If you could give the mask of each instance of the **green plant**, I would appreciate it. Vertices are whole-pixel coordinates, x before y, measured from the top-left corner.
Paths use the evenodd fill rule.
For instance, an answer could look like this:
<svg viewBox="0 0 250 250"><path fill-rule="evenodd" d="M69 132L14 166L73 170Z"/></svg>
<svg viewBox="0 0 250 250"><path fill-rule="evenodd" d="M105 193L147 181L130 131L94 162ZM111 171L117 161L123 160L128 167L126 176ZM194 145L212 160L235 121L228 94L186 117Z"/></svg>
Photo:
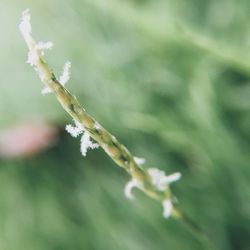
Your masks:
<svg viewBox="0 0 250 250"><path fill-rule="evenodd" d="M50 42L43 43L43 42L36 43L31 34L30 15L28 10L23 12L21 23L19 26L22 34L25 40L29 50L28 58L27 62L37 71L41 80L46 86L42 93L45 94L51 92L53 92L65 111L68 112L75 122L75 126L69 125L66 126L66 130L74 137L76 137L82 133L81 146L81 152L85 157L88 148L97 148L99 145L107 153L116 164L125 170L131 177L131 181L129 181L125 188L125 193L127 197L132 199L132 189L136 187L152 198L162 203L164 209L163 214L166 218L171 216L178 219L184 218L182 213L177 208L173 206L174 201L174 197L168 185L180 179L181 175L180 173L175 173L166 177L164 172L156 168L150 168L146 169L141 166L144 162L144 160L133 156L126 147L119 142L115 137L104 128L92 117L85 110L80 104L75 96L70 93L64 86L69 79L69 73L70 63L68 62L65 64L63 73L59 80L57 78L44 59L44 50L49 49L54 45ZM90 137L95 140L94 144L90 139Z"/></svg>

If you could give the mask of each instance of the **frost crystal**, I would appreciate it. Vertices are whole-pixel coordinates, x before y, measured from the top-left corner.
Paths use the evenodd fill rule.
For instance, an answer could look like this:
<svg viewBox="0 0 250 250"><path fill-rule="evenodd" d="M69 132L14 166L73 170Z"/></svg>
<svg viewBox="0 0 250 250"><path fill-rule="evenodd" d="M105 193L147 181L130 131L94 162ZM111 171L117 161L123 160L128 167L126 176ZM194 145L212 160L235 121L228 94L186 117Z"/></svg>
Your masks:
<svg viewBox="0 0 250 250"><path fill-rule="evenodd" d="M176 181L180 179L181 175L180 173L175 173L171 175L167 176L166 177L165 172L160 170L156 168L149 168L148 170L149 176L150 174L152 184L160 191L164 191L168 188L169 184Z"/></svg>
<svg viewBox="0 0 250 250"><path fill-rule="evenodd" d="M59 79L59 81L63 86L68 82L70 78L70 74L71 62L70 63L69 61L65 63L64 66L62 74Z"/></svg>
<svg viewBox="0 0 250 250"><path fill-rule="evenodd" d="M41 92L42 95L45 95L49 93L53 93L52 92L48 87L44 87Z"/></svg>
<svg viewBox="0 0 250 250"><path fill-rule="evenodd" d="M134 179L130 180L126 185L124 190L125 196L129 199L134 199L134 197L132 193L133 188L137 187L138 189L140 186L140 185L139 181L138 181Z"/></svg>
<svg viewBox="0 0 250 250"><path fill-rule="evenodd" d="M150 168L147 170L150 177L151 177L151 181L152 185L156 187L158 190L163 192L167 190L169 186L169 184L176 181L180 179L181 175L180 173L175 173L166 177L165 172L160 170L156 168ZM127 198L132 199L134 198L132 191L134 187L141 189L142 187L142 183L135 179L132 179L127 183L125 187L124 192ZM163 214L165 218L166 218L170 217L173 209L173 205L171 199L167 198L167 199L163 200L162 204L163 206ZM136 157L135 157L135 161L136 161L139 166L141 162L145 159L142 159ZM138 164L138 159L139 159L139 163Z"/></svg>
<svg viewBox="0 0 250 250"><path fill-rule="evenodd" d="M177 172L168 176L164 173L166 172L160 170L156 168L151 168L147 170L151 178L151 183L160 191L165 191L169 188L169 184L178 180L181 178L181 174ZM163 216L166 218L170 217L172 213L173 207L173 206L172 202L170 198L163 200L162 204L163 206Z"/></svg>
<svg viewBox="0 0 250 250"><path fill-rule="evenodd" d="M22 15L21 22L19 26L19 28L27 44L29 49L27 63L28 63L32 66L35 66L37 63L40 57L44 55L44 50L47 49L51 49L53 45L53 43L52 42L48 42L44 43L45 42L39 42L37 45L31 36L32 30L30 22L31 17L29 12L29 8L22 13Z"/></svg>
<svg viewBox="0 0 250 250"><path fill-rule="evenodd" d="M42 51L42 54L43 54L43 51L46 49L51 49L53 47L53 43L49 41L50 42L38 42L38 44L36 46L37 49L41 51Z"/></svg>
<svg viewBox="0 0 250 250"><path fill-rule="evenodd" d="M96 143L94 143L91 141L89 133L85 130L84 126L78 122L74 120L75 124L75 126L69 125L66 126L66 131L71 134L72 137L77 137L81 134L82 134L80 148L80 150L83 156L86 156L87 151L89 148L92 149L98 148L100 146Z"/></svg>
<svg viewBox="0 0 250 250"><path fill-rule="evenodd" d="M20 25L19 26L20 29L24 37L25 36L27 39L30 36L32 31L30 21L30 16L29 9L25 9L27 10L23 11Z"/></svg>
<svg viewBox="0 0 250 250"><path fill-rule="evenodd" d="M87 151L89 148L92 149L98 148L100 146L96 143L94 143L90 140L90 136L88 132L86 131L85 131L82 136L81 139L81 147L80 147L82 155L85 156L86 156Z"/></svg>
<svg viewBox="0 0 250 250"><path fill-rule="evenodd" d="M34 67L34 68L38 73L42 81L46 80L46 74L44 69L40 64L40 68L38 65L39 65L39 61L44 54L44 50L47 49L51 49L54 43L50 42L40 42L36 43L31 36L32 30L30 22L31 17L29 12L29 8L22 13L21 23L20 21L19 28L29 49L27 63ZM52 91L47 87L42 90L43 95L50 92Z"/></svg>
<svg viewBox="0 0 250 250"><path fill-rule="evenodd" d="M169 218L171 216L173 208L173 205L170 199L167 199L162 202L163 208L163 215L165 218Z"/></svg>
<svg viewBox="0 0 250 250"><path fill-rule="evenodd" d="M66 125L66 127L65 128L68 133L73 137L77 137L81 134L84 133L84 129L83 125L78 122L74 120L75 124L75 126L70 125L72 124Z"/></svg>
<svg viewBox="0 0 250 250"><path fill-rule="evenodd" d="M137 163L135 164L142 165L144 164L146 160L144 158L134 157L134 161Z"/></svg>
<svg viewBox="0 0 250 250"><path fill-rule="evenodd" d="M39 57L38 58L37 52L36 54L33 50L28 52L28 57L26 63L30 64L31 66L35 66L36 63Z"/></svg>

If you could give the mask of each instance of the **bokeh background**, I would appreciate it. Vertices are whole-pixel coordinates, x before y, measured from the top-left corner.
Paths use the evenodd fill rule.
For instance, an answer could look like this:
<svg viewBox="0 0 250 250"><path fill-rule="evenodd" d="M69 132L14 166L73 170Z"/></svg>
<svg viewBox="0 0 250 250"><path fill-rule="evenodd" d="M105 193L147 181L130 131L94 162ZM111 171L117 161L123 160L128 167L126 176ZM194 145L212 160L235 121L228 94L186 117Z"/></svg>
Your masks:
<svg viewBox="0 0 250 250"><path fill-rule="evenodd" d="M250 1L246 0L94 0L73 0L69 1L49 0L1 0L0 5L0 55L0 145L0 250L70 250L74 249L103 250L197 250L201 249L244 250L250 249L250 94ZM169 173L180 171L184 178L172 186L173 190L179 201L178 206L201 227L209 240L210 245L180 222L162 218L162 206L135 190L136 200L131 202L124 197L123 188L129 177L110 160L101 149L90 151L85 159L80 155L79 142L65 133L64 126L72 121L52 95L40 96L42 85L33 69L26 64L27 50L18 29L21 12L27 8L31 10L34 35L37 40L54 41L55 47L46 53L46 58L56 74L60 75L63 63L69 59L72 63L72 75L68 88L79 97L80 101L91 114L137 156L147 158L146 167L157 167ZM28 139L30 144L22 150Z"/></svg>

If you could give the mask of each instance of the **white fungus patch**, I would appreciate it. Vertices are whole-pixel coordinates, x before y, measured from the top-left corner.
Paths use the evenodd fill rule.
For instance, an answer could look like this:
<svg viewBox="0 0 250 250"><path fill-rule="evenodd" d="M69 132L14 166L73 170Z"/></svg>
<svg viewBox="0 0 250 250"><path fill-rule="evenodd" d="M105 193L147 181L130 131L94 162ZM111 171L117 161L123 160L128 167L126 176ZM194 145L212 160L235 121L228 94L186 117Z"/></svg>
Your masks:
<svg viewBox="0 0 250 250"><path fill-rule="evenodd" d="M31 66L35 66L39 58L39 57L36 52L32 50L33 51L29 51L28 53L28 57L26 63L30 64Z"/></svg>
<svg viewBox="0 0 250 250"><path fill-rule="evenodd" d="M32 66L36 67L40 58L40 57L44 55L44 50L49 49L51 49L53 47L53 43L51 42L40 42L36 43L33 39L31 35L32 33L32 28L30 22L31 16L29 12L29 9L23 11L20 24L19 23L19 28L22 34L29 49L27 63L28 63Z"/></svg>
<svg viewBox="0 0 250 250"><path fill-rule="evenodd" d="M134 157L134 161L137 163L135 164L142 165L147 161L143 158L135 157Z"/></svg>
<svg viewBox="0 0 250 250"><path fill-rule="evenodd" d="M168 176L165 173L165 172L156 168L149 168L148 170L149 176L150 174L152 184L160 191L162 191L166 190L171 183L176 181L180 179L181 178L181 174L179 173L175 173Z"/></svg>
<svg viewBox="0 0 250 250"><path fill-rule="evenodd" d="M42 95L45 95L51 93L53 92L47 87L44 87L41 92Z"/></svg>
<svg viewBox="0 0 250 250"><path fill-rule="evenodd" d="M94 143L90 140L90 136L88 132L86 131L85 131L82 136L81 139L81 143L80 150L83 156L86 156L87 150L90 149L94 149L99 147L100 146L96 143Z"/></svg>
<svg viewBox="0 0 250 250"><path fill-rule="evenodd" d="M80 150L83 156L86 156L88 149L94 149L99 147L100 146L96 143L92 142L89 134L85 129L83 125L77 121L74 120L75 124L75 126L71 125L66 125L65 129L71 136L76 138L77 137L82 134L80 146Z"/></svg>
<svg viewBox="0 0 250 250"><path fill-rule="evenodd" d="M36 49L40 50L42 55L44 55L44 50L48 49L52 49L53 45L54 46L52 42L48 41L49 42L38 42L36 45Z"/></svg>
<svg viewBox="0 0 250 250"><path fill-rule="evenodd" d="M133 179L129 181L126 185L124 190L125 196L129 199L134 199L134 197L132 193L133 188L139 188L140 186L139 180L138 182L136 179Z"/></svg>
<svg viewBox="0 0 250 250"><path fill-rule="evenodd" d="M162 192L164 192L169 189L169 185L173 182L177 181L181 178L181 174L179 173L175 173L167 176L164 171L160 170L156 168L148 168L147 171L151 179L151 182L153 186L157 189ZM134 197L132 193L133 188L137 188L142 189L142 183L135 179L131 179L126 185L124 191L126 197L130 199L133 199ZM170 197L168 198L167 198L162 201L163 211L163 215L165 218L169 218L172 214L173 208L173 203ZM143 161L139 161L138 165L140 165L139 163ZM137 161L139 160L134 160Z"/></svg>
<svg viewBox="0 0 250 250"><path fill-rule="evenodd" d="M31 18L30 16L29 9L26 9L26 10L22 12L21 23L20 21L19 28L23 35L25 39L30 39L30 37L32 30L30 22L30 18Z"/></svg>
<svg viewBox="0 0 250 250"><path fill-rule="evenodd" d="M163 208L163 217L168 218L172 215L173 207L173 205L170 199L167 199L162 202Z"/></svg>
<svg viewBox="0 0 250 250"><path fill-rule="evenodd" d="M67 61L64 65L62 74L59 79L59 81L63 86L68 82L70 78L70 74L71 62Z"/></svg>
<svg viewBox="0 0 250 250"><path fill-rule="evenodd" d="M19 23L19 28L29 49L27 63L34 67L34 68L38 73L42 81L48 80L46 76L46 72L45 68L40 68L42 67L40 61L44 55L45 50L50 49L53 47L53 43L49 41L47 42L40 42L36 43L32 37L31 35L32 33L32 28L30 23L31 17L29 10L28 8L27 10L23 11L20 24ZM63 86L68 81L70 77L70 73L69 71L71 66L71 62L66 62L64 66L62 75L61 75L59 83L60 82ZM47 87L46 87L40 92L44 95L53 92Z"/></svg>
<svg viewBox="0 0 250 250"><path fill-rule="evenodd" d="M156 168L150 168L149 167L148 172L151 178L151 182L158 190L163 192L166 191L171 183L176 181L180 179L181 178L181 174L179 173L178 172L167 176L164 171L160 170ZM163 209L163 215L165 218L169 218L171 216L173 209L173 204L170 198L169 198L162 201Z"/></svg>

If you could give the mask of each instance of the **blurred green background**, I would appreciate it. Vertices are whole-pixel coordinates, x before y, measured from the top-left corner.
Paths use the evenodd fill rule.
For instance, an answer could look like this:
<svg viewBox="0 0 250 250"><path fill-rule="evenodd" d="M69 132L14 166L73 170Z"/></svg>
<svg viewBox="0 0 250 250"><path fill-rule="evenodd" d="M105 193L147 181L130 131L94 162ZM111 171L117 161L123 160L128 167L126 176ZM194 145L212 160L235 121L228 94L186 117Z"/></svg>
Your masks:
<svg viewBox="0 0 250 250"><path fill-rule="evenodd" d="M45 151L28 158L10 159L0 159L0 250L71 250L75 249L102 250L188 250L209 249L250 250L250 244L250 91L250 1L246 0L106 0L73 0L69 1L49 0L0 0L1 53L0 62L0 128L5 129L21 121L36 117L42 118L60 128L59 142ZM27 8L31 9L34 36L39 41L54 41L55 47L46 53L47 61L59 76L63 63L69 59L72 63L72 75L68 88L79 97L80 101L90 113L136 155L147 159L146 167L157 167L169 173L180 171L184 178L171 187L179 201L179 207L202 228L211 242L211 246L187 229L182 223L162 218L162 206L135 190L136 200L131 202L124 197L123 188L129 177L100 150L90 151L85 159L81 156L79 150L79 140L75 140L64 132L64 125L71 122L70 117L65 113L52 95L40 96L42 85L33 69L26 64L27 49L18 29L21 12Z"/></svg>

